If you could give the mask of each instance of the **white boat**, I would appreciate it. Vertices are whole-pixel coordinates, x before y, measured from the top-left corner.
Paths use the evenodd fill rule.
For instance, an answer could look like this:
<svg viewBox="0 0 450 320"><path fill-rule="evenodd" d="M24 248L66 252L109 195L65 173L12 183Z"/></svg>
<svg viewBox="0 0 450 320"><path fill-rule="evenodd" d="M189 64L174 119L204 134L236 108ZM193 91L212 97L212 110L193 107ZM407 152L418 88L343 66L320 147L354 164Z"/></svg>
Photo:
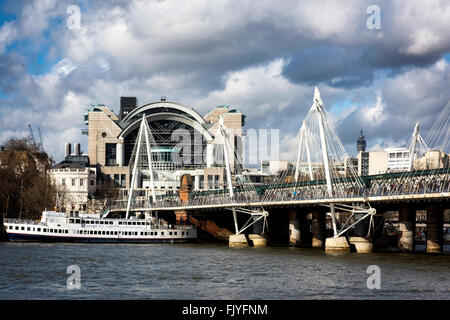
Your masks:
<svg viewBox="0 0 450 320"><path fill-rule="evenodd" d="M10 241L29 241L52 242L79 242L124 243L174 243L195 242L197 238L197 231L195 226L191 225L183 225L157 224L152 218L142 219L116 219L89 217L90 216L81 217L77 214L67 214L62 212L50 211L44 211L40 221L12 219L4 219L5 228Z"/></svg>

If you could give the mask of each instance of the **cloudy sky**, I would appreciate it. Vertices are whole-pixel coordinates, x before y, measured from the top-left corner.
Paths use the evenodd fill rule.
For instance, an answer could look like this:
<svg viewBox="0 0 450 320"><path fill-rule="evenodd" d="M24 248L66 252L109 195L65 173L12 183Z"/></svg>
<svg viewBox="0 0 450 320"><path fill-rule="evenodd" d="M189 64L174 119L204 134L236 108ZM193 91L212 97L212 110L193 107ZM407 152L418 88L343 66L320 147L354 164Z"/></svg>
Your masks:
<svg viewBox="0 0 450 320"><path fill-rule="evenodd" d="M417 120L425 133L432 125L450 97L450 2L446 0L364 1L237 0L141 1L100 1L14 0L0 2L0 143L11 136L28 136L28 122L36 129L41 127L45 148L57 161L62 160L64 142L82 142L82 149L87 150L87 137L81 135L84 109L92 103L103 103L118 112L120 96L137 96L139 105L157 100L162 96L194 108L202 114L219 105L230 105L243 111L247 116L247 128L279 128L283 147L290 146L311 104L315 84L319 87L324 103L349 154L356 154L355 142L363 128L370 150L405 145ZM380 9L380 28L368 28L367 19L374 25L373 12L366 9L375 3ZM80 12L79 26L76 7Z"/></svg>

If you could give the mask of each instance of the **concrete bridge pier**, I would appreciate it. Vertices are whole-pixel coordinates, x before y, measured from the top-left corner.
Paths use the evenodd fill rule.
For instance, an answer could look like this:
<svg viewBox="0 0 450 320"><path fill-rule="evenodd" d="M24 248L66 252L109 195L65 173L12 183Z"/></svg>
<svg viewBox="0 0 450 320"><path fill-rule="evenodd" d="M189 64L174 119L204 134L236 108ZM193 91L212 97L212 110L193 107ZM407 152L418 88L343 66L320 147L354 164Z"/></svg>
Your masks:
<svg viewBox="0 0 450 320"><path fill-rule="evenodd" d="M443 248L443 227L444 207L441 205L430 205L427 209L427 231L426 235L427 241L427 245L426 252L431 253L437 253L442 252Z"/></svg>
<svg viewBox="0 0 450 320"><path fill-rule="evenodd" d="M247 247L249 246L247 238L245 235L246 234L233 234L229 236L229 247Z"/></svg>
<svg viewBox="0 0 450 320"><path fill-rule="evenodd" d="M293 209L289 211L289 246L294 247L306 247L311 245L310 237L309 224L308 224L306 212L301 212L297 209Z"/></svg>
<svg viewBox="0 0 450 320"><path fill-rule="evenodd" d="M316 210L312 212L312 222L311 226L312 236L312 247L315 248L324 248L325 244L326 224L325 216L325 212Z"/></svg>
<svg viewBox="0 0 450 320"><path fill-rule="evenodd" d="M399 207L399 230L400 236L398 244L398 247L403 251L411 252L415 251L415 231L416 215L416 211L414 207L406 205Z"/></svg>
<svg viewBox="0 0 450 320"><path fill-rule="evenodd" d="M248 235L249 243L250 246L257 247L265 247L267 244L267 237L264 233L264 218L263 218L253 223L252 228L252 233ZM259 218L259 216L253 216L253 220L255 220Z"/></svg>

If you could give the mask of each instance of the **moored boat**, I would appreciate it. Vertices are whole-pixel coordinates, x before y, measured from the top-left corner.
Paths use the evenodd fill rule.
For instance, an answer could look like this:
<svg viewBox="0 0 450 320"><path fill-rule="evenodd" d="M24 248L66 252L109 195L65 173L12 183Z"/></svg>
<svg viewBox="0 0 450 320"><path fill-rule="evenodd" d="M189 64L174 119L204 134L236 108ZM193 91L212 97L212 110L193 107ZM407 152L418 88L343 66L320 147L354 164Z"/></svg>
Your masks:
<svg viewBox="0 0 450 320"><path fill-rule="evenodd" d="M179 225L161 224L154 220L150 217L145 219L114 219L83 216L54 211L44 211L40 220L4 219L5 228L10 241L29 241L52 242L91 242L114 243L118 242L125 243L174 243L195 242L197 237L197 231L195 226L191 225Z"/></svg>

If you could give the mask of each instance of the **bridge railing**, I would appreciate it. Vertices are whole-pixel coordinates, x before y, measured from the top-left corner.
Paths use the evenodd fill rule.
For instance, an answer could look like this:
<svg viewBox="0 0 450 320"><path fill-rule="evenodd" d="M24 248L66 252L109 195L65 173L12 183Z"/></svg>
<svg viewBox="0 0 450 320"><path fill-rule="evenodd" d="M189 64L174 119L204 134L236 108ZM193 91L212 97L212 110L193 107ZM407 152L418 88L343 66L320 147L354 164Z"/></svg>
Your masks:
<svg viewBox="0 0 450 320"><path fill-rule="evenodd" d="M133 209L146 208L154 208L196 206L215 205L235 203L252 203L259 204L265 202L284 202L300 200L311 200L344 198L356 198L380 196L388 196L421 194L450 192L450 175L446 173L437 175L425 176L411 176L406 179L396 176L383 180L374 180L370 186L362 187L352 185L344 183L335 185L332 193L330 194L327 189L325 184L319 185L296 186L292 184L287 184L274 188L264 190L263 194L252 193L247 190L235 193L232 200L227 192L213 193L193 193L188 201L182 202L176 197L164 198L152 203L147 200L135 201L131 204ZM113 205L112 209L117 209L126 208L126 200Z"/></svg>

